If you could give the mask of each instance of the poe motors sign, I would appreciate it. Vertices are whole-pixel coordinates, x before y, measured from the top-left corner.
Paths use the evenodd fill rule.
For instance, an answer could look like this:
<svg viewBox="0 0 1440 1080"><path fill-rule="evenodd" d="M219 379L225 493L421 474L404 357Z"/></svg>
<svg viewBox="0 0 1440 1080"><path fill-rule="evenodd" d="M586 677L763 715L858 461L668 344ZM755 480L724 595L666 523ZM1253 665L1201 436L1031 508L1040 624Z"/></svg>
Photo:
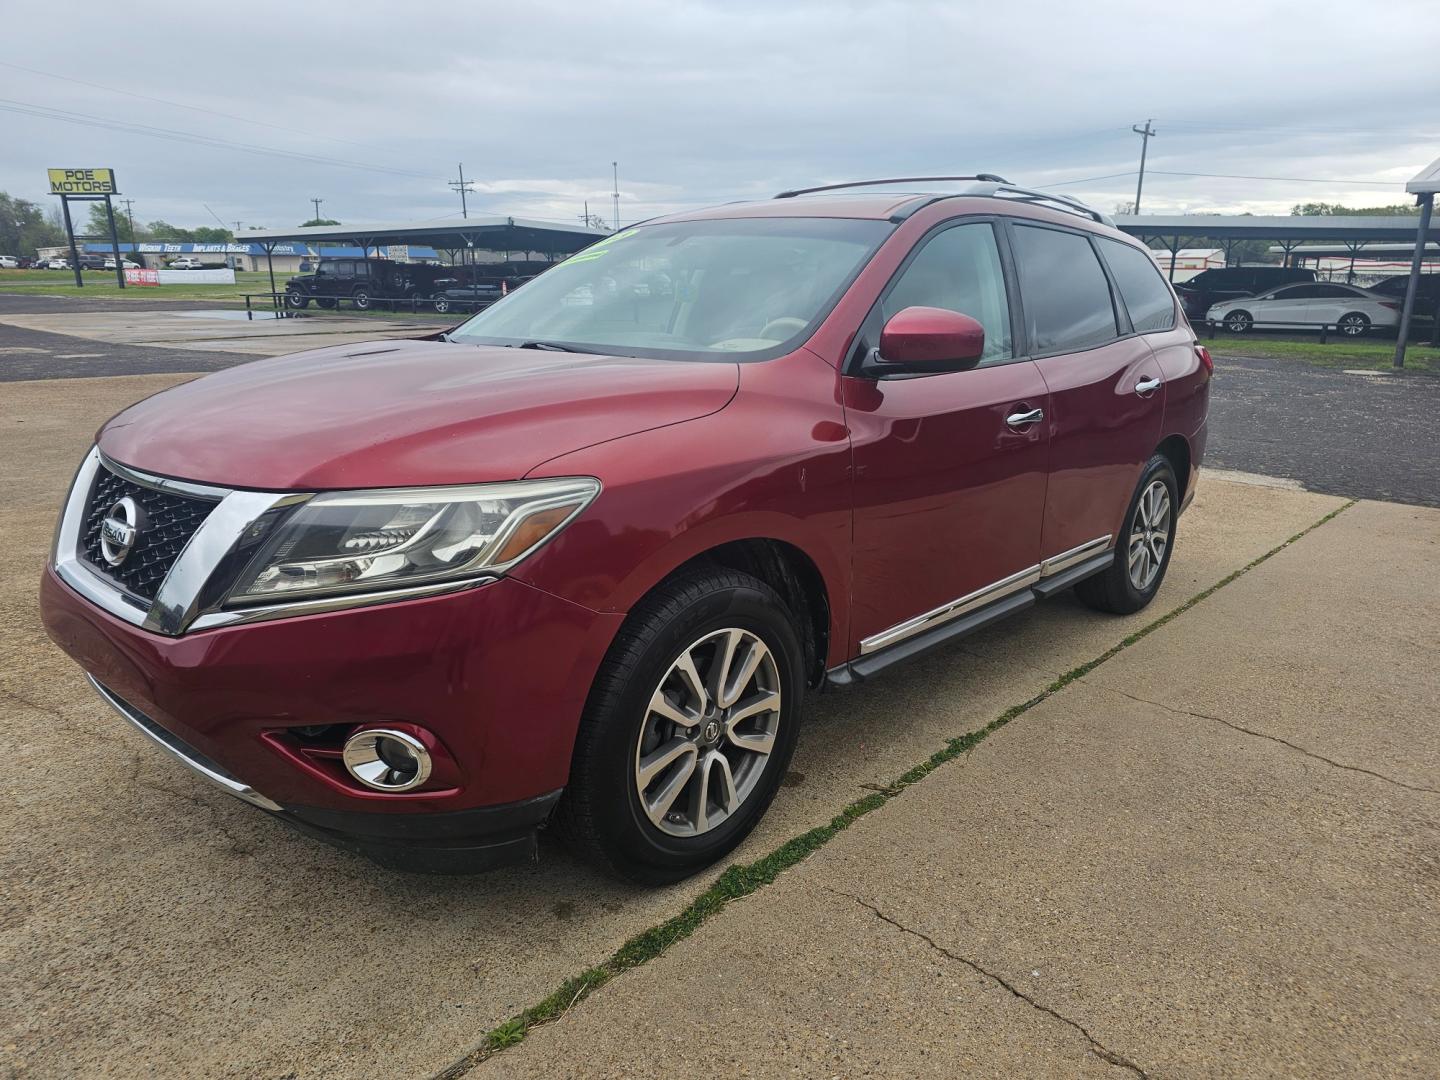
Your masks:
<svg viewBox="0 0 1440 1080"><path fill-rule="evenodd" d="M84 287L83 276L70 209L70 202L104 202L118 287L124 289L126 282L115 221L112 197L118 192L113 170L108 168L53 168L48 170L51 195L60 196L76 288Z"/></svg>
<svg viewBox="0 0 1440 1080"><path fill-rule="evenodd" d="M113 170L106 168L79 168L75 169L51 168L48 172L51 194L62 195L89 196L112 195L118 193Z"/></svg>

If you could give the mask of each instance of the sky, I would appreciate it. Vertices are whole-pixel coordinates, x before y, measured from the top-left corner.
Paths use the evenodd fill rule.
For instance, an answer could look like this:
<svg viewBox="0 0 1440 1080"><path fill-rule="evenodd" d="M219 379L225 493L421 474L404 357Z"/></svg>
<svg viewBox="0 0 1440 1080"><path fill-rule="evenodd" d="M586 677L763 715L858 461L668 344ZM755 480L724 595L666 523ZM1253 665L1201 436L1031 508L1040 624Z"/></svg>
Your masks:
<svg viewBox="0 0 1440 1080"><path fill-rule="evenodd" d="M0 47L0 190L47 204L46 167L113 167L138 222L287 228L313 216L312 197L323 198L321 214L349 224L458 217L460 197L447 186L463 161L472 216L504 214L578 223L585 209L611 220L612 161L618 162L621 223L693 206L768 196L788 187L878 176L987 173L1076 196L1109 213L1134 198L1141 139L1130 128L1153 118L1142 211L1287 213L1294 203L1318 201L1371 205L1404 202L1403 182L1440 155L1440 18L1432 1L1390 0L1373 16L1351 0L1206 0L1198 3L1050 0L979 3L612 0L608 3L321 0L100 4L6 4Z"/></svg>

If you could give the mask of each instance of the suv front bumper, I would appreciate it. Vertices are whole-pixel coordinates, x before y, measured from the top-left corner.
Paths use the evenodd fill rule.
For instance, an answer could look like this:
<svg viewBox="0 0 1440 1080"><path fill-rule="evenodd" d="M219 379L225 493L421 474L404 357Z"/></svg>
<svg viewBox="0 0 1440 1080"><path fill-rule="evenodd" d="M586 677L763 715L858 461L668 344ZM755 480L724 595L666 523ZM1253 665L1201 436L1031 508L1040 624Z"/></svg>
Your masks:
<svg viewBox="0 0 1440 1080"><path fill-rule="evenodd" d="M390 865L433 871L471 871L533 855L535 830L546 820L567 779L575 733L594 674L624 615L592 611L508 577L459 593L326 613L236 625L170 637L139 628L86 600L47 567L41 586L42 615L49 636L84 668L106 700L153 742L226 791L310 834ZM301 726L380 724L401 721L430 731L454 761L459 780L439 790L384 794L304 764L276 748L275 734Z"/></svg>

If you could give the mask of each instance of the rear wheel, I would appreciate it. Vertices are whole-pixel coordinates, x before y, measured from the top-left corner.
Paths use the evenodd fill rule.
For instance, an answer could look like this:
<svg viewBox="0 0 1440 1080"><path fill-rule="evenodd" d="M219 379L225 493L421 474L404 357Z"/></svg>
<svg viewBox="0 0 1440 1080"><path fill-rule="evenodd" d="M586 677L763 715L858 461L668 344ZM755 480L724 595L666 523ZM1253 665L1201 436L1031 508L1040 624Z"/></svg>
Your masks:
<svg viewBox="0 0 1440 1080"><path fill-rule="evenodd" d="M1165 456L1156 453L1147 463L1127 512L1113 563L1106 571L1086 579L1076 586L1076 595L1086 604L1095 609L1120 614L1134 613L1148 605L1160 587L1169 564L1175 534L1178 505L1178 487L1173 467Z"/></svg>
<svg viewBox="0 0 1440 1080"><path fill-rule="evenodd" d="M1230 332L1239 334L1248 332L1253 327L1253 319L1248 313L1241 311L1226 314L1224 321L1225 328Z"/></svg>
<svg viewBox="0 0 1440 1080"><path fill-rule="evenodd" d="M771 587L747 574L718 568L691 573L658 589L635 607L597 674L577 737L570 781L555 820L558 828L579 850L620 875L645 884L665 884L697 872L734 849L752 829L772 801L795 747L804 687L802 650L789 609Z"/></svg>
<svg viewBox="0 0 1440 1080"><path fill-rule="evenodd" d="M1369 318L1362 313L1355 312L1344 315L1338 322L1338 328L1344 335L1357 337L1363 335L1369 330L1371 324Z"/></svg>

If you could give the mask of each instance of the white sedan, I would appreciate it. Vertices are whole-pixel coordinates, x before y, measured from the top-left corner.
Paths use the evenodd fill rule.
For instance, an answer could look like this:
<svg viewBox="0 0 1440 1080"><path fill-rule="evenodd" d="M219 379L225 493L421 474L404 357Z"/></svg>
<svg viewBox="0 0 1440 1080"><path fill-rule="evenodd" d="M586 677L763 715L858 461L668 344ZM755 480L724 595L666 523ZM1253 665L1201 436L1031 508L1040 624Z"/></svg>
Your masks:
<svg viewBox="0 0 1440 1080"><path fill-rule="evenodd" d="M1214 305L1207 312L1206 321L1220 323L1231 333L1245 333L1254 327L1303 328L1337 327L1345 335L1360 336L1372 328L1397 326L1399 320L1400 304L1390 297L1353 286L1324 282L1307 282L1277 287L1254 296L1244 297Z"/></svg>

